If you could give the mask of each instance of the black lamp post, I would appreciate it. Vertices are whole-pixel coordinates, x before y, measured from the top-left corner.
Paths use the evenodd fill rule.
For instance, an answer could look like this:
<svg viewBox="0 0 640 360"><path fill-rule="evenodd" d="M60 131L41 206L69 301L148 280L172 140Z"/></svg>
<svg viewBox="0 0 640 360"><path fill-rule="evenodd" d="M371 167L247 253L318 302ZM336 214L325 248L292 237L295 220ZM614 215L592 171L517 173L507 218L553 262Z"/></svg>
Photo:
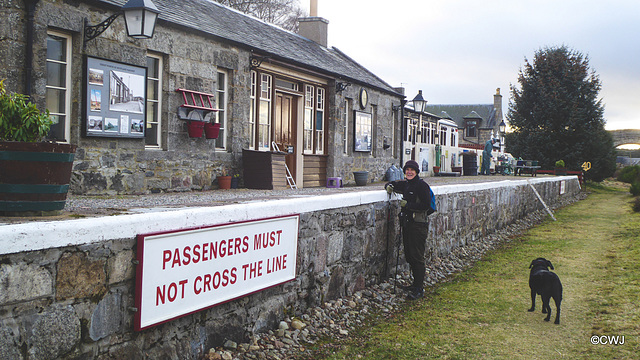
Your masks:
<svg viewBox="0 0 640 360"><path fill-rule="evenodd" d="M505 143L504 145L505 139L506 125L503 119L499 125L500 141L500 152L503 153L504 153L505 147Z"/></svg>
<svg viewBox="0 0 640 360"><path fill-rule="evenodd" d="M120 14L124 14L128 36L139 39L151 38L153 35L157 18L159 11L151 0L129 0L121 9L122 11L114 14L99 24L92 26L88 26L88 21L85 17L84 36L83 46L87 42L97 37L107 29Z"/></svg>

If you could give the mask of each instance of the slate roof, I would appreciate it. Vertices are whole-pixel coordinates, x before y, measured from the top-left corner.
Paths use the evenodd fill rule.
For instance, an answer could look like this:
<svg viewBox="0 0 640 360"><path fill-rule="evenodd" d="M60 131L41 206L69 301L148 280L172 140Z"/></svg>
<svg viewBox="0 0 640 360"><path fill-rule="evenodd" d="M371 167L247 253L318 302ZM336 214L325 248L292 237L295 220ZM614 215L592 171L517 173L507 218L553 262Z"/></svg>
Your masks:
<svg viewBox="0 0 640 360"><path fill-rule="evenodd" d="M476 118L481 118L477 128L486 129L491 129L495 128L500 120L496 116L496 110L493 104L460 105L434 105L426 104L425 111L441 117L446 117L447 114L461 128L465 126L465 119Z"/></svg>
<svg viewBox="0 0 640 360"><path fill-rule="evenodd" d="M349 57L335 47L326 48L297 34L288 31L210 0L152 0L160 12L159 19L165 21L208 34L221 39L230 41L237 45L253 50L261 55L270 55L274 58L281 60L338 78L371 86L385 92L401 96L387 83ZM127 0L101 0L101 2L118 6L122 6Z"/></svg>

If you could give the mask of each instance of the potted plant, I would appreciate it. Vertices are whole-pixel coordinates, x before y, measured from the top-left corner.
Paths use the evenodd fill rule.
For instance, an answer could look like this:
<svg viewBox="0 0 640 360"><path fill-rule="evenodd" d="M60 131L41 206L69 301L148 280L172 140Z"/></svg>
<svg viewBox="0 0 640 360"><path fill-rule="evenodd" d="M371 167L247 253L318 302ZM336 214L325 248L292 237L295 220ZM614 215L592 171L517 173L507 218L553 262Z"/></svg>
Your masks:
<svg viewBox="0 0 640 360"><path fill-rule="evenodd" d="M240 175L239 174L235 174L231 179L231 184L230 182L231 189L237 189L239 186Z"/></svg>
<svg viewBox="0 0 640 360"><path fill-rule="evenodd" d="M3 79L0 83L0 155L0 212L6 214L33 212L40 215L61 210L64 208L68 191L76 145L43 142L49 131L52 122L48 110L41 113L26 95L7 92Z"/></svg>
<svg viewBox="0 0 640 360"><path fill-rule="evenodd" d="M440 171L440 166L433 166L433 171L435 175L438 175Z"/></svg>
<svg viewBox="0 0 640 360"><path fill-rule="evenodd" d="M354 171L353 173L355 182L357 186L364 186L367 184L368 180L368 171Z"/></svg>
<svg viewBox="0 0 640 360"><path fill-rule="evenodd" d="M559 160L555 162L555 167L554 171L555 175L565 175L567 174L567 170L566 170L564 161L563 160Z"/></svg>

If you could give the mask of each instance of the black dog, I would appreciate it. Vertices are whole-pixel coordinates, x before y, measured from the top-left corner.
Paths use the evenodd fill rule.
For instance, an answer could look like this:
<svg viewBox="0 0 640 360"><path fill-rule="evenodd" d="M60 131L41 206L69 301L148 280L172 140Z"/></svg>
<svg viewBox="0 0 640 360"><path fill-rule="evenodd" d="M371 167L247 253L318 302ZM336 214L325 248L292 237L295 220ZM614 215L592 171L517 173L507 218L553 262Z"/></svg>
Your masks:
<svg viewBox="0 0 640 360"><path fill-rule="evenodd" d="M531 271L530 272L529 284L531 291L531 297L532 303L531 308L527 311L532 312L535 310L535 302L536 294L541 295L543 304L542 305L542 312L547 314L545 321L549 321L551 315L550 298L553 298L556 305L557 312L554 323L559 325L560 313L560 306L562 298L562 285L558 276L554 273L548 270L549 268L553 270L554 268L550 261L543 258L537 258L531 262L530 267Z"/></svg>

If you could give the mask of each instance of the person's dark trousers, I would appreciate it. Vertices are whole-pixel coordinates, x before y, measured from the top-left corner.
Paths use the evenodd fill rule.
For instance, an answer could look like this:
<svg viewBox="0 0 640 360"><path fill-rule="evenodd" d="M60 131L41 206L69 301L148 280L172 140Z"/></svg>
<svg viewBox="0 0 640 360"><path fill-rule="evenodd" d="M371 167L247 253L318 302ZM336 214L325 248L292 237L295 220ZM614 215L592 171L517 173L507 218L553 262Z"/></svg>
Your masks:
<svg viewBox="0 0 640 360"><path fill-rule="evenodd" d="M425 252L426 240L428 233L428 223L421 223L409 221L403 230L403 241L406 261L408 262L414 279L413 282L412 287L422 289L425 277Z"/></svg>

